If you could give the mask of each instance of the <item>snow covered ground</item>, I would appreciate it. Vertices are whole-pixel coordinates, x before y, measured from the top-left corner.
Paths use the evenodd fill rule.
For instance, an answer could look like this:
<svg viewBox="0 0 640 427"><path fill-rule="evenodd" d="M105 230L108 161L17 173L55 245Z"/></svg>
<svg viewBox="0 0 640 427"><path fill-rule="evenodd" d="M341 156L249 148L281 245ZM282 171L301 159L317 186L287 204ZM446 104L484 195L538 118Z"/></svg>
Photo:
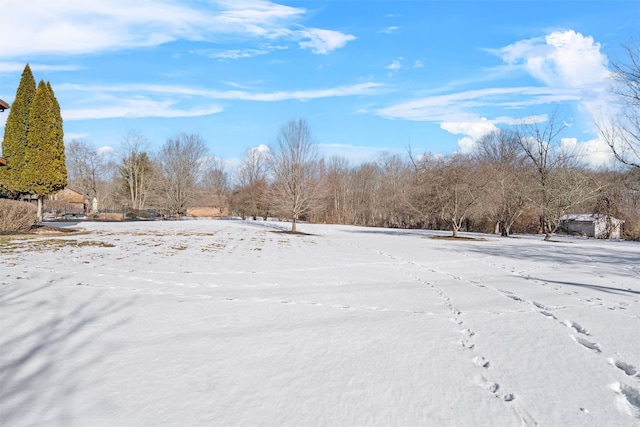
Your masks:
<svg viewBox="0 0 640 427"><path fill-rule="evenodd" d="M485 240L453 241L430 238L449 233L300 224L299 230L313 235L301 236L273 232L289 226L278 222L196 220L176 222L82 223L83 234L19 239L0 245L0 425L13 426L419 426L640 426L640 244L557 237L556 242L543 242L541 236L500 237L483 236Z"/></svg>

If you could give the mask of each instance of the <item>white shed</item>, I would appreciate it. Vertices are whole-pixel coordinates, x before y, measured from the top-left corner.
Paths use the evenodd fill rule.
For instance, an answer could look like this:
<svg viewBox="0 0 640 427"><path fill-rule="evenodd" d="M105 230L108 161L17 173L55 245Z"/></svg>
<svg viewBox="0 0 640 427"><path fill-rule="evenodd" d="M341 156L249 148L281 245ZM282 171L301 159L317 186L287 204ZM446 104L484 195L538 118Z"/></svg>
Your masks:
<svg viewBox="0 0 640 427"><path fill-rule="evenodd" d="M561 229L566 232L572 234L578 234L590 237L616 239L620 239L623 220L618 219L602 214L569 214L561 217Z"/></svg>

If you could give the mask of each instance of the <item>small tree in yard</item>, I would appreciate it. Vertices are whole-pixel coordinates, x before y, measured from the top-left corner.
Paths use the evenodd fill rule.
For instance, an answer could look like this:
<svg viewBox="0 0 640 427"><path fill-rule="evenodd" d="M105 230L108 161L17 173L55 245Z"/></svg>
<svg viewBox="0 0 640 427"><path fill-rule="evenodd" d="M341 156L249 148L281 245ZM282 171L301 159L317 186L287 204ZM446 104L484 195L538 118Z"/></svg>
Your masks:
<svg viewBox="0 0 640 427"><path fill-rule="evenodd" d="M271 190L272 201L283 214L292 220L292 233L297 231L296 225L298 220L312 209L317 206L323 196L324 188L321 181L321 166L317 144L313 140L309 124L303 119L291 119L281 127L275 144L271 149L271 156L270 163L274 181Z"/></svg>
<svg viewBox="0 0 640 427"><path fill-rule="evenodd" d="M59 105L49 85L42 80L38 86L31 108L29 116L29 130L25 152L25 167L21 174L20 185L25 193L35 194L38 198L37 219L42 222L42 209L44 196L54 194L63 189L67 183L67 174L65 159L62 124Z"/></svg>

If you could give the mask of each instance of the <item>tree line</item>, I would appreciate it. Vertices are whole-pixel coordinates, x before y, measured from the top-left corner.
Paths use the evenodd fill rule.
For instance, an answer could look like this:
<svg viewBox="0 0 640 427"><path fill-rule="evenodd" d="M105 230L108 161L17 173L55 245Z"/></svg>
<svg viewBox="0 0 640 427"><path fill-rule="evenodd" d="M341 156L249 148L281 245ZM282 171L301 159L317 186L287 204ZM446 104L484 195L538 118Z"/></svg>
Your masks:
<svg viewBox="0 0 640 427"><path fill-rule="evenodd" d="M296 118L283 124L273 146L247 149L240 163L232 170L226 161L208 153L204 140L198 135L181 133L169 139L155 152L147 151L148 142L144 136L131 132L124 136L119 153L108 161L86 142L75 140L68 144L67 157L70 185L90 197L98 197L102 206L128 204L134 209L154 208L176 218L186 214L188 208L201 206L204 198L214 202L220 216L233 215L244 219L276 217L291 220L294 232L297 220L382 227L448 229L456 236L460 230L499 233L506 237L514 232L544 233L547 239L559 229L561 216L571 213L597 213L623 219L628 238L640 238L640 168L620 167L595 170L583 164L579 153L567 149L559 137L564 122L553 116L545 123L523 123L514 129L493 131L479 139L472 153L443 156L426 153L415 154L409 148L405 154L383 153L374 161L355 164L342 157L321 158L307 120Z"/></svg>

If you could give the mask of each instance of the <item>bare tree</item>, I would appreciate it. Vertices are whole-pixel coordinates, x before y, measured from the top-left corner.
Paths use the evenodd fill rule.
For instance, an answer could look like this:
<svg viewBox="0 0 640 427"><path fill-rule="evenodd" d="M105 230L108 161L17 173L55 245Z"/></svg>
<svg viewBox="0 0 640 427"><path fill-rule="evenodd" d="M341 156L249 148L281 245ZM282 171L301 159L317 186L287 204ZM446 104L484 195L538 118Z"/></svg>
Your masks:
<svg viewBox="0 0 640 427"><path fill-rule="evenodd" d="M178 219L187 212L187 208L193 201L201 175L204 157L207 153L207 148L204 141L199 135L182 133L167 140L158 153L157 160L159 167L157 186L157 191L159 202L169 215L173 215Z"/></svg>
<svg viewBox="0 0 640 427"><path fill-rule="evenodd" d="M389 227L400 227L404 228L412 224L410 212L408 208L409 176L409 168L407 163L401 159L399 155L388 153L383 153L377 161L380 177L380 194L381 212L384 218L384 226Z"/></svg>
<svg viewBox="0 0 640 427"><path fill-rule="evenodd" d="M268 166L269 148L262 144L261 146L249 149L245 152L245 156L241 164L236 170L235 175L235 187L231 199L231 206L234 212L244 219L248 216L252 216L255 220L258 216L267 217L269 213L269 201L267 195L267 172Z"/></svg>
<svg viewBox="0 0 640 427"><path fill-rule="evenodd" d="M296 232L296 225L301 216L306 214L319 203L325 189L321 180L321 170L320 159L317 145L313 140L310 128L305 119L290 119L281 128L275 144L271 151L270 163L274 181L271 190L272 199L280 211L292 220L292 232Z"/></svg>
<svg viewBox="0 0 640 427"><path fill-rule="evenodd" d="M532 180L535 184L535 188L528 197L533 204L540 211L540 227L545 236L545 240L550 240L552 234L556 232L560 225L561 217L575 207L586 201L597 197L600 186L578 167L575 154L561 145L560 135L565 126L564 122L558 119L555 111L544 124L536 123L522 123L519 128L517 140L528 161Z"/></svg>
<svg viewBox="0 0 640 427"><path fill-rule="evenodd" d="M85 195L89 199L97 198L101 202L101 195L100 189L106 176L107 170L107 162L103 154L98 151L95 147L88 143L80 140L72 139L66 146L65 150L68 175L68 185Z"/></svg>
<svg viewBox="0 0 640 427"><path fill-rule="evenodd" d="M613 91L620 103L617 115L606 120L601 120L596 123L599 129L602 139L608 144L616 158L621 162L635 168L640 168L640 44L630 43L624 46L626 57L622 60L612 62L612 70L615 84Z"/></svg>
<svg viewBox="0 0 640 427"><path fill-rule="evenodd" d="M121 142L120 159L120 164L119 169L121 178L128 197L131 201L133 209L139 210L144 208L151 186L151 178L153 174L153 166L150 158L145 149L149 141L142 134L135 132L130 132L125 134Z"/></svg>
<svg viewBox="0 0 640 427"><path fill-rule="evenodd" d="M343 224L353 221L352 217L349 213L349 208L352 192L349 183L349 177L351 170L349 162L345 157L333 156L329 159L327 170L328 199L327 208L328 220Z"/></svg>
<svg viewBox="0 0 640 427"><path fill-rule="evenodd" d="M442 158L435 167L429 184L431 199L442 220L448 224L452 232L452 237L458 237L458 233L468 218L472 210L481 198L484 190L485 180L478 171L473 169L472 164L466 156L459 154L446 158Z"/></svg>
<svg viewBox="0 0 640 427"><path fill-rule="evenodd" d="M515 132L498 130L485 135L477 141L474 151L474 159L483 170L483 174L487 179L487 185L482 204L485 212L497 227L497 231L503 236L509 236L512 226L521 215L528 204L527 194L528 190L526 181L523 173L524 157Z"/></svg>
<svg viewBox="0 0 640 427"><path fill-rule="evenodd" d="M223 159L213 156L208 159L203 174L202 183L206 191L213 195L215 197L220 216L224 214L225 208L228 204L228 199L230 191L230 186L228 174L226 167L226 163Z"/></svg>

